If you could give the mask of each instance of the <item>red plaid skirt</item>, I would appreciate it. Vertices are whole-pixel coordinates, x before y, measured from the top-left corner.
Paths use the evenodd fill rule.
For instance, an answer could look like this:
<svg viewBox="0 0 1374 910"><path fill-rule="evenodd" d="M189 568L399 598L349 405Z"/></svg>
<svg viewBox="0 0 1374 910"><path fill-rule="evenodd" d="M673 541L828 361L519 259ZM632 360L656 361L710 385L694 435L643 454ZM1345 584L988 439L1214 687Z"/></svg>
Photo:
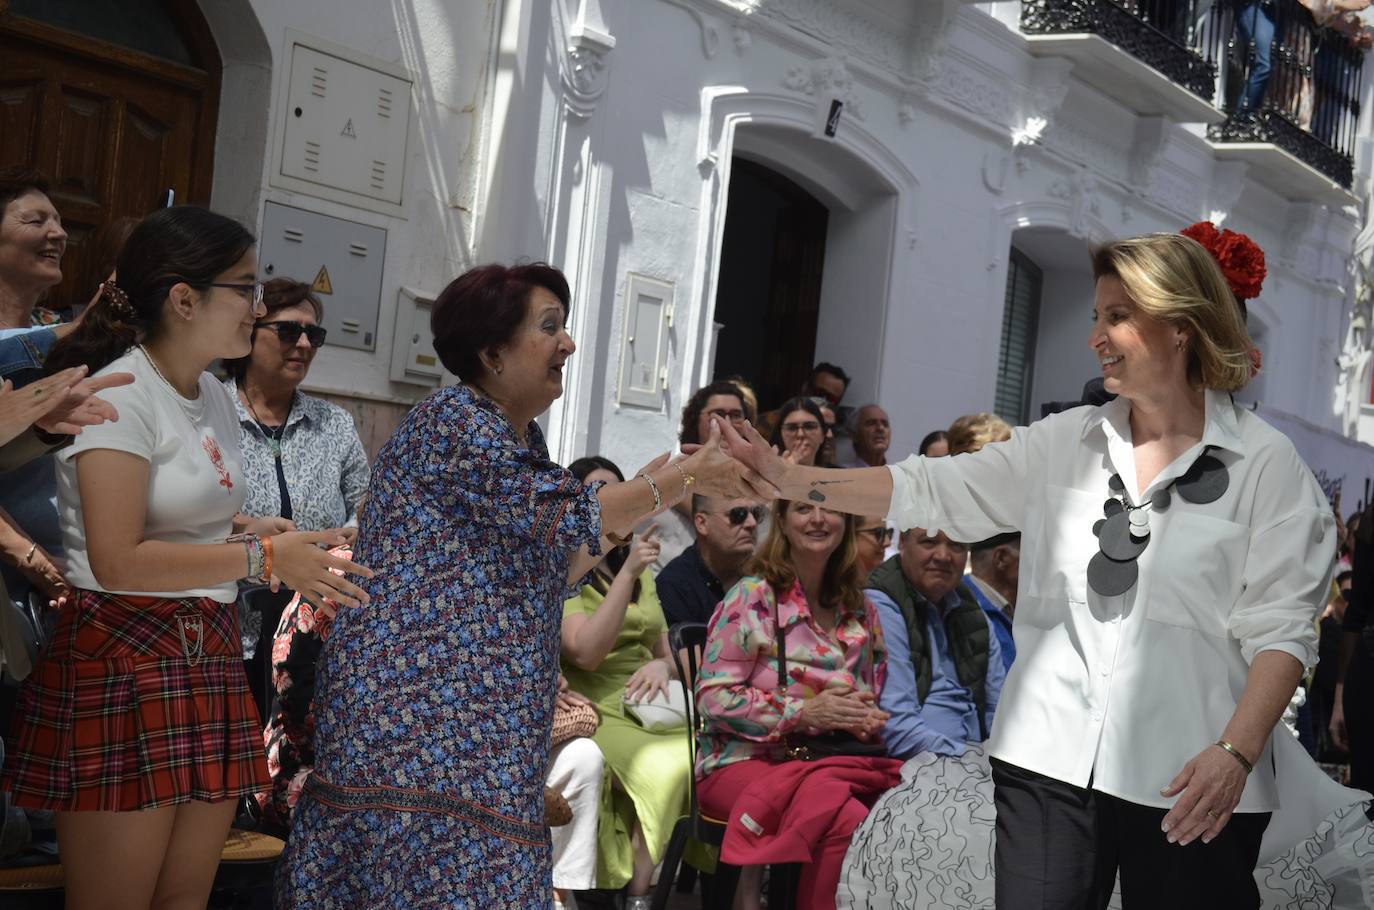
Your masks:
<svg viewBox="0 0 1374 910"><path fill-rule="evenodd" d="M134 811L196 801L212 802L254 793L270 786L263 746L262 725L244 673L235 607L206 598L171 599L80 590L62 615L52 641L22 687L0 787L8 790L19 807L65 811Z"/></svg>

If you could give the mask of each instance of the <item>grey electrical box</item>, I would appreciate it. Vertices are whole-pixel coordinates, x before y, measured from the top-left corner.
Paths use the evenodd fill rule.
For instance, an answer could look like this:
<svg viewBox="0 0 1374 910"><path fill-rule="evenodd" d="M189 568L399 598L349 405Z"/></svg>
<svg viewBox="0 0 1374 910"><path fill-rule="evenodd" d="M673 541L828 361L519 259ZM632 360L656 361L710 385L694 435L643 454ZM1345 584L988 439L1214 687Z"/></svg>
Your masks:
<svg viewBox="0 0 1374 910"><path fill-rule="evenodd" d="M264 279L287 277L310 284L325 307L323 323L328 332L327 344L374 352L375 348L386 240L386 230L273 202L266 203L259 253L260 270Z"/></svg>

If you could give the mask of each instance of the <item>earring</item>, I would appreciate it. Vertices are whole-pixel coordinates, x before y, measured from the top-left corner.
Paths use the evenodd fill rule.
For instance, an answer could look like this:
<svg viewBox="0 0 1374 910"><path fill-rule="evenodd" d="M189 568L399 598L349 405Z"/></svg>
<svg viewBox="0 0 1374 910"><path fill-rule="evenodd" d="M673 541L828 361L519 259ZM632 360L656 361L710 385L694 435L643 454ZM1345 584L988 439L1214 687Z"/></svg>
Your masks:
<svg viewBox="0 0 1374 910"><path fill-rule="evenodd" d="M1176 350L1180 352L1184 351L1185 342L1182 338L1176 341Z"/></svg>
<svg viewBox="0 0 1374 910"><path fill-rule="evenodd" d="M503 366L499 363L494 366L494 370L497 375L501 374L503 370Z"/></svg>

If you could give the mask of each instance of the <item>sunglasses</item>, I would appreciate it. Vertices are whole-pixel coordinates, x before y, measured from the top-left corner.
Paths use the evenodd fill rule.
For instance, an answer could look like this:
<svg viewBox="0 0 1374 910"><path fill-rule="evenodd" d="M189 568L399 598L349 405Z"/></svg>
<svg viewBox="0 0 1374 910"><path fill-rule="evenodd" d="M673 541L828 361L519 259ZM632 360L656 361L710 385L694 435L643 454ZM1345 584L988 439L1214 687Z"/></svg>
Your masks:
<svg viewBox="0 0 1374 910"><path fill-rule="evenodd" d="M228 283L212 282L207 286L238 290L246 296L251 298L252 305L255 311L261 306L264 298L264 284L259 282L251 283Z"/></svg>
<svg viewBox="0 0 1374 910"><path fill-rule="evenodd" d="M876 526L868 528L858 529L857 533L868 535L874 539L879 545L885 547L891 544L894 536L894 529L882 526Z"/></svg>
<svg viewBox="0 0 1374 910"><path fill-rule="evenodd" d="M288 345L296 345L303 333L306 337L311 348L320 348L325 342L327 331L324 327L316 325L306 325L297 321L275 321L255 324L254 329L273 329L282 343Z"/></svg>
<svg viewBox="0 0 1374 910"><path fill-rule="evenodd" d="M731 526L738 526L743 524L748 516L752 515L757 523L762 523L768 513L768 507L760 505L759 506L749 507L738 506L717 514L725 515Z"/></svg>

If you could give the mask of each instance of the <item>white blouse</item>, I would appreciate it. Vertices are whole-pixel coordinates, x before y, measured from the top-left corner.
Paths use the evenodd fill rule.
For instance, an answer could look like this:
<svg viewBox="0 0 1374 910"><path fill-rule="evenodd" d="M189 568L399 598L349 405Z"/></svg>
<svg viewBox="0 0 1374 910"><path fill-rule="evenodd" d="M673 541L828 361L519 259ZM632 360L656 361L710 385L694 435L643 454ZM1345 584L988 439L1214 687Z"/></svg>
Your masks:
<svg viewBox="0 0 1374 910"><path fill-rule="evenodd" d="M1041 774L1147 806L1172 806L1159 792L1187 762L1221 735L1243 692L1250 663L1261 650L1282 650L1309 667L1317 660L1315 618L1324 604L1333 569L1336 538L1331 507L1288 439L1223 393L1207 391L1203 440L1172 463L1138 497L1127 399L1052 415L977 453L934 459L914 457L890 468L894 486L890 518L904 528L940 529L959 540L976 541L1007 531L1022 530L1021 565L1014 633L1018 656L1004 686L989 746L991 756ZM1103 517L1109 476L1119 472L1131 502L1142 502L1185 472L1207 447L1228 467L1229 487L1219 500L1206 504L1191 504L1175 493L1167 510L1150 512L1151 540L1138 561L1139 579L1124 595L1103 598L1087 585L1087 563L1099 551L1092 525ZM1237 811L1263 812L1278 808L1271 744L1255 764Z"/></svg>

